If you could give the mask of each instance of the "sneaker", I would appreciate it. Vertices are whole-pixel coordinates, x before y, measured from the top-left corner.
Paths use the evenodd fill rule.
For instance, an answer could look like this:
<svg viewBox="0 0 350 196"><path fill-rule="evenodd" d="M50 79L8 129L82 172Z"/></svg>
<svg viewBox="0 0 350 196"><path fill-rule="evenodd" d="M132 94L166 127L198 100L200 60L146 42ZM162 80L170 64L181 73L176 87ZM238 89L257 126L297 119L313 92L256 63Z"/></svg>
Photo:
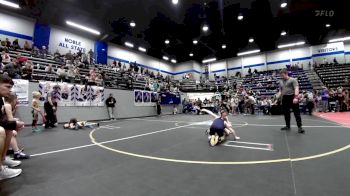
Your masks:
<svg viewBox="0 0 350 196"><path fill-rule="evenodd" d="M240 140L241 138L237 136L233 139L236 140Z"/></svg>
<svg viewBox="0 0 350 196"><path fill-rule="evenodd" d="M32 128L32 132L37 133L37 132L41 132L43 130L41 128L37 127L36 128Z"/></svg>
<svg viewBox="0 0 350 196"><path fill-rule="evenodd" d="M305 132L305 130L301 127L298 128L298 133L304 134Z"/></svg>
<svg viewBox="0 0 350 196"><path fill-rule="evenodd" d="M3 180L13 178L18 176L22 173L22 169L11 169L6 166L1 166L0 175L0 180Z"/></svg>
<svg viewBox="0 0 350 196"><path fill-rule="evenodd" d="M18 152L15 152L14 155L14 159L16 160L29 159L30 157L31 156L24 153L21 151Z"/></svg>
<svg viewBox="0 0 350 196"><path fill-rule="evenodd" d="M289 131L290 129L290 127L286 127L288 126L281 128L281 131Z"/></svg>
<svg viewBox="0 0 350 196"><path fill-rule="evenodd" d="M20 165L21 165L21 161L17 161L10 159L11 158L6 156L4 162L3 160L3 164L7 166L13 168L11 167L16 167Z"/></svg>

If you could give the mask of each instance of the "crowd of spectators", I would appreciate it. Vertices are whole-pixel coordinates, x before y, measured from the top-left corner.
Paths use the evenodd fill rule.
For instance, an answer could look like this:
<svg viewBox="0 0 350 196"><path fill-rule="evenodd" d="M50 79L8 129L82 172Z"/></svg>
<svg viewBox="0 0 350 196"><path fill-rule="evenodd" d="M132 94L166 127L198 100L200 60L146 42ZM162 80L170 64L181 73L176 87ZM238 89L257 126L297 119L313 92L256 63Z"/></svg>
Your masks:
<svg viewBox="0 0 350 196"><path fill-rule="evenodd" d="M91 49L86 53L82 51L75 53L69 52L65 54L61 54L57 49L53 55L49 54L47 47L43 45L40 50L35 46L33 46L26 40L22 48L16 39L12 42L7 38L4 40L0 40L1 45L0 50L1 54L0 61L0 72L15 79L26 79L31 80L35 66L32 61L18 53L16 58L10 57L9 50L24 50L30 53L32 57L40 58L44 59L49 58L61 65L55 69L52 64L48 64L45 68L45 72L57 75L58 81L74 83L78 82L85 84L103 86L118 86L118 82L109 76L108 72L119 72L122 77L122 81L126 84L126 88L133 89L133 85L135 81L144 81L144 89L157 92L172 92L177 93L180 89L179 83L175 82L172 76L163 76L159 71L155 72L144 67L136 63L127 63L114 60L111 65L95 65L93 57L95 55ZM264 88L267 93L274 94L278 92L277 76L277 72L267 73L260 73L255 68L253 72L249 67L247 75L253 77L245 77L242 85L235 81L243 75L238 71L235 76L227 77L214 74L215 85L217 89L223 96L222 103L211 103L217 105L226 105L227 109L233 113L247 113L245 112L254 113L254 108L264 111L269 111L267 108L271 107L272 97L261 95L259 89L253 89L252 87ZM348 90L339 87L337 90L333 89L316 92L305 92L309 96L308 100L313 100L313 104L317 111L343 111L348 110L349 106ZM210 85L209 77L205 73L196 84L197 90L199 86L208 88ZM303 64L298 63L287 67L291 70L296 70L303 68ZM187 73L183 75L183 80L193 80L193 74ZM328 104L326 105L324 101L325 97L321 98L325 91L329 92ZM335 57L332 64L325 61L322 66L338 64ZM89 69L88 73L84 75L80 73L80 69ZM300 104L305 108L307 104L303 99ZM349 79L345 78L345 83L349 83ZM314 63L314 67L320 66ZM250 106L255 104L255 107Z"/></svg>
<svg viewBox="0 0 350 196"><path fill-rule="evenodd" d="M278 112L281 102L276 95L279 89L278 82L278 76L277 71L269 72L259 72L255 69L253 72L249 68L248 74L242 81L242 85L235 81L238 77L231 77L231 84L226 77L213 75L217 84L223 84L223 89L218 88L218 92L219 96L215 96L211 99L199 100L183 100L182 104L185 113L190 112L197 113L203 107L208 107L215 112L216 112L223 108L233 114L255 114L256 112L263 114L280 114ZM312 90L302 90L299 96L301 112L311 115L313 111L320 112L336 112L349 111L350 107L349 96L349 90L342 87L335 89L327 89L325 86L324 89L320 91ZM300 65L296 64L292 66L287 66L290 71L296 71L300 69ZM344 83L349 83L349 79L345 78ZM264 89L265 94L262 94L259 89Z"/></svg>
<svg viewBox="0 0 350 196"><path fill-rule="evenodd" d="M313 92L313 97L316 108L316 111L321 112L338 112L349 111L350 107L349 90L342 87L338 87L337 89L329 89L325 86L322 90Z"/></svg>
<svg viewBox="0 0 350 196"><path fill-rule="evenodd" d="M114 61L109 65L95 65L93 56L95 55L91 49L86 53L80 50L76 53L69 52L65 54L61 54L57 49L52 56L48 51L47 46L42 46L40 50L35 46L31 47L28 41L25 42L23 47L19 46L18 40L15 40L11 43L7 37L5 41L0 40L1 44L0 72L6 74L14 79L26 79L31 80L35 66L41 66L39 65L34 65L28 58L21 55L21 49L30 52L30 57L54 60L59 65L57 68L51 64L46 65L44 71L49 74L55 74L57 77L57 81L75 83L103 86L118 86L118 81L110 77L108 73L119 72L122 77L122 82L126 83L126 88L133 89L135 80L144 81L144 89L147 90L159 92L179 92L179 86L170 82L174 79L169 76L163 76L159 71L157 72L152 71L136 63L125 63ZM11 50L15 50L19 51L17 58L11 58L9 51ZM80 73L81 69L87 69L88 73L84 75Z"/></svg>

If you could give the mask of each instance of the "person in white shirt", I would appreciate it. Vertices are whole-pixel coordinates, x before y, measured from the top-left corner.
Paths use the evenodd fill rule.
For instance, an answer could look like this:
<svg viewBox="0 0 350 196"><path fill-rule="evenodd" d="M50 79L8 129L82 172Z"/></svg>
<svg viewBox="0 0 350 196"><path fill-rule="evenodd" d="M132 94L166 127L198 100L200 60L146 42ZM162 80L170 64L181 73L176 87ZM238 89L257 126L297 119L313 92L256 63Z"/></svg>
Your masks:
<svg viewBox="0 0 350 196"><path fill-rule="evenodd" d="M11 58L8 53L7 54L4 50L2 53L2 63L5 63L6 64L11 62Z"/></svg>
<svg viewBox="0 0 350 196"><path fill-rule="evenodd" d="M264 98L261 102L261 107L260 105L262 112L263 110L263 114L267 114L268 109L267 111L267 109L268 103L266 98Z"/></svg>
<svg viewBox="0 0 350 196"><path fill-rule="evenodd" d="M254 97L250 95L247 95L246 97L246 101L247 107L250 111L253 116L255 113L255 107L256 101Z"/></svg>
<svg viewBox="0 0 350 196"><path fill-rule="evenodd" d="M62 66L56 70L58 71L56 73L61 81L61 82L66 80L67 74L64 68L64 65L60 65Z"/></svg>
<svg viewBox="0 0 350 196"><path fill-rule="evenodd" d="M45 72L49 73L53 73L54 70L53 69L51 64L50 64L45 68ZM41 65L37 64L37 68L38 67Z"/></svg>
<svg viewBox="0 0 350 196"><path fill-rule="evenodd" d="M75 75L73 66L72 66L68 68L67 75L68 79L70 83L74 83Z"/></svg>
<svg viewBox="0 0 350 196"><path fill-rule="evenodd" d="M237 109L239 100L238 99L237 95L235 95L231 98L230 103L232 111L232 114L237 114Z"/></svg>

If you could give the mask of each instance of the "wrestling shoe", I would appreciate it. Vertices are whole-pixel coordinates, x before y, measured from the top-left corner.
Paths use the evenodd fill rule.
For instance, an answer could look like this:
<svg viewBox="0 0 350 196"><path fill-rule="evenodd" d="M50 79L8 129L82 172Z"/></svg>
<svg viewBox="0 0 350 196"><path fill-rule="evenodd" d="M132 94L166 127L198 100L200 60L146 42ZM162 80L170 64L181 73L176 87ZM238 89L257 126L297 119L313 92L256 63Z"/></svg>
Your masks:
<svg viewBox="0 0 350 196"><path fill-rule="evenodd" d="M210 140L210 144L212 147L216 145L217 145L219 138L219 136L213 135Z"/></svg>
<svg viewBox="0 0 350 196"><path fill-rule="evenodd" d="M37 133L42 131L42 129L38 127L34 128L32 128L32 132Z"/></svg>
<svg viewBox="0 0 350 196"><path fill-rule="evenodd" d="M6 156L4 162L3 160L3 164L7 166L13 168L11 167L16 167L20 165L21 165L21 161L16 161L9 158L11 157Z"/></svg>
<svg viewBox="0 0 350 196"><path fill-rule="evenodd" d="M305 130L301 127L298 128L298 133L304 134L305 132Z"/></svg>
<svg viewBox="0 0 350 196"><path fill-rule="evenodd" d="M288 126L281 128L281 131L290 131L290 127L286 127Z"/></svg>
<svg viewBox="0 0 350 196"><path fill-rule="evenodd" d="M24 153L22 152L24 151L18 151L20 152L15 152L14 155L14 159L16 160L29 159L30 157L31 156Z"/></svg>
<svg viewBox="0 0 350 196"><path fill-rule="evenodd" d="M11 169L6 166L0 166L1 167L0 174L0 180L3 180L13 178L19 176L22 172L22 170L20 169Z"/></svg>

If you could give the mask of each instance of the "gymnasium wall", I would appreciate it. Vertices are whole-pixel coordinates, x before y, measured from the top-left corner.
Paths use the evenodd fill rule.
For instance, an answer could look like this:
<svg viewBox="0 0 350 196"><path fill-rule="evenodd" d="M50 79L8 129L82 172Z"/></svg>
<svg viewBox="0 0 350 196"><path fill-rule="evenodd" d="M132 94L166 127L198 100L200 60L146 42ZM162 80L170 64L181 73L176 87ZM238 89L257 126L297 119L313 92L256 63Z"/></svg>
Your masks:
<svg viewBox="0 0 350 196"><path fill-rule="evenodd" d="M193 75L196 80L200 80L200 77L203 71L202 70L202 65L194 61L192 61L193 63L193 70L195 70L194 74Z"/></svg>
<svg viewBox="0 0 350 196"><path fill-rule="evenodd" d="M3 12L0 12L0 40L5 40L5 38L9 38L11 42L11 44L14 39L19 39L19 44L23 46L24 42L27 41L31 44L33 39L34 27L35 21L31 19L19 16L11 15L9 15Z"/></svg>
<svg viewBox="0 0 350 196"><path fill-rule="evenodd" d="M335 57L339 63L350 63L350 42L339 42L337 43L326 44L314 46L298 47L287 49L279 49L263 53L249 55L240 57L236 57L228 59L222 60L209 64L210 79L213 79L214 72L218 75L222 75L226 76L226 68L228 76L234 75L238 72L242 72L244 76L250 67L252 70L256 69L259 71L272 70L285 68L288 64L296 64L300 67L306 69L310 69L313 62L322 63L325 58L329 63L332 63ZM227 69L226 66L226 61L227 63Z"/></svg>
<svg viewBox="0 0 350 196"><path fill-rule="evenodd" d="M299 47L301 48L297 48L291 49L291 59L293 64L298 64L300 68L301 67L305 69L311 69L312 62L312 58L311 49L310 47Z"/></svg>
<svg viewBox="0 0 350 196"><path fill-rule="evenodd" d="M345 59L346 63L350 63L350 41L346 41L348 42L344 42L345 55Z"/></svg>
<svg viewBox="0 0 350 196"><path fill-rule="evenodd" d="M227 67L227 63L226 60L221 61L215 62L209 64L208 68L209 74L209 78L210 80L214 80L214 74L218 75L219 76L226 76L227 74L227 70L226 72Z"/></svg>
<svg viewBox="0 0 350 196"><path fill-rule="evenodd" d="M65 54L71 51L71 53L77 53L79 49L86 53L90 50L94 51L94 45L95 41L91 39L81 36L78 34L72 33L66 30L64 30L58 27L51 27L50 37L48 49L52 54L57 50L59 50L61 54Z"/></svg>
<svg viewBox="0 0 350 196"><path fill-rule="evenodd" d="M177 64L174 65L173 68L174 79L179 80L181 80L184 74L189 73L193 74L193 76L196 71L195 71L193 65L194 67L194 61L189 61L185 62ZM200 68L198 71L199 72L201 72Z"/></svg>
<svg viewBox="0 0 350 196"><path fill-rule="evenodd" d="M236 76L234 75L238 72L242 72L242 62L241 58L230 58L232 59L228 59L228 63L227 66L228 66L227 68L228 76Z"/></svg>
<svg viewBox="0 0 350 196"><path fill-rule="evenodd" d="M311 47L313 62L317 62L318 64L323 63L324 59L326 59L329 63L333 62L333 59L336 58L339 63L345 63L345 59L344 44L343 42L338 42L334 43L329 43Z"/></svg>
<svg viewBox="0 0 350 196"><path fill-rule="evenodd" d="M246 56L242 57L242 61L243 73L244 75L248 73L249 68L251 68L252 71L256 69L259 71L264 71L266 70L266 66L265 62L266 62L264 54L257 54L259 55L250 56Z"/></svg>
<svg viewBox="0 0 350 196"><path fill-rule="evenodd" d="M105 89L105 95L108 96L111 92L117 100L117 103L115 113L117 118L130 118L137 117L154 116L156 115L156 111L155 107L146 107L134 106L134 98L133 91L112 89ZM76 118L82 120L103 120L108 119L108 113L106 107L65 107L61 106L63 107L58 107L58 122L67 122L71 118ZM32 118L31 111L31 107L20 106L16 116L23 120L27 124L31 124ZM29 104L32 101L31 92L38 90L38 83L30 82L29 87ZM164 105L162 108L162 114L171 114L174 106L168 106ZM179 107L179 111L181 111L180 106Z"/></svg>
<svg viewBox="0 0 350 196"><path fill-rule="evenodd" d="M286 65L291 63L291 58L290 60L291 53L289 49L280 49L282 50L277 50L269 52L266 53L267 67L268 70L270 70L286 68Z"/></svg>
<svg viewBox="0 0 350 196"><path fill-rule="evenodd" d="M173 65L162 60L157 59L141 53L142 52L138 52L131 50L129 50L123 47L113 44L109 44L108 47L108 64L112 64L113 60L120 61L126 63L131 62L135 62L135 61L141 66L145 68L149 69L149 71L157 72L160 71L162 75L167 75L172 73L173 71ZM128 64L125 65L128 67Z"/></svg>

